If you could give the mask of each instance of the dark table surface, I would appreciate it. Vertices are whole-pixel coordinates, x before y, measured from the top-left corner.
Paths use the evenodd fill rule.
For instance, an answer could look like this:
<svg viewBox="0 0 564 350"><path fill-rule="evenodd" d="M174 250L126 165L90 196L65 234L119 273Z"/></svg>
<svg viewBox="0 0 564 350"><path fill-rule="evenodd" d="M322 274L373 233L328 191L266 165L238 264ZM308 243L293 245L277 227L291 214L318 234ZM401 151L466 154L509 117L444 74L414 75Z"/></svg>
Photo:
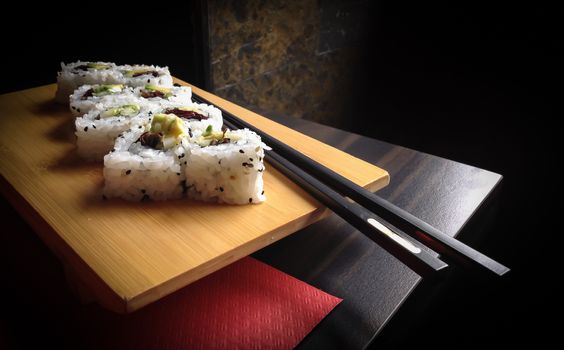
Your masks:
<svg viewBox="0 0 564 350"><path fill-rule="evenodd" d="M343 303L330 313L301 344L299 348L348 349L363 348L369 345L372 338L380 333L391 318L407 318L397 311L407 309L409 316L427 302L426 295L438 285L432 281L430 288L421 283L421 278L389 254L335 215L331 216L300 231L254 254L256 258L314 286L344 299ZM474 228L473 222L481 222L484 213L495 207L495 192L501 180L500 175L474 167L303 120L280 117L271 117L278 121L387 170L391 178L390 184L378 192L379 195L452 236L464 233L465 243L479 239L480 231ZM11 247L20 248L23 252L44 260L45 266L51 264L58 265L56 259L32 232L22 219L18 217L8 203L2 199L2 211L9 216L6 227L15 232L20 232L17 237L10 238ZM46 312L33 297L31 283L16 280L8 291L9 297L16 297L8 312ZM1 339L3 334L12 342L31 326L16 322L2 328ZM15 260L8 265L8 277L36 273ZM51 270L48 274L51 283L64 284L64 273ZM59 309L64 308L63 296L54 294L50 296ZM416 307L405 302L410 299L417 300ZM3 246L8 237L4 234L0 242ZM2 248L4 257L10 253ZM40 315L38 323L44 317L57 317Z"/></svg>
<svg viewBox="0 0 564 350"><path fill-rule="evenodd" d="M409 306L407 319L423 306L430 303L430 291L435 291L440 283L430 282L430 286L418 287L422 279L396 259L337 216L334 215L256 253L255 257L312 285L344 299L343 303L330 314L299 346L304 349L344 349L362 348L368 345L373 337L379 334L416 288L421 290L416 306ZM277 116L270 116L275 120L387 170L390 175L390 184L378 192L380 196L413 214L447 234L457 236L464 231L464 241L468 243L478 241L489 212L495 208L496 189L502 179L501 175L460 163L300 119Z"/></svg>

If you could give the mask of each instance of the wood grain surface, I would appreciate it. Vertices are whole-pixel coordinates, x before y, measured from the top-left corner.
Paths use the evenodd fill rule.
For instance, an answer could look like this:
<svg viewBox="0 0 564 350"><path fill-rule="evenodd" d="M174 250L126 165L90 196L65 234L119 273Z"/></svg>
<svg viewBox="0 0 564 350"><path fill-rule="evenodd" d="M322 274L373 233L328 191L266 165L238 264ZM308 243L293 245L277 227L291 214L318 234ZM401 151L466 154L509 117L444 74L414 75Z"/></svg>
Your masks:
<svg viewBox="0 0 564 350"><path fill-rule="evenodd" d="M186 200L133 203L117 200L103 201L101 194L103 183L101 163L84 163L75 155L74 136L74 120L66 107L54 104L55 85L49 85L0 96L0 171L3 178L1 191L63 261L72 276L79 278L77 284L90 291L98 302L111 310L123 313L135 310L284 237L322 218L327 210L270 166L265 173L266 202L258 205L234 206L208 204ZM389 178L386 171L350 155L214 96L194 87L197 93L271 134L361 185L375 190L387 185Z"/></svg>

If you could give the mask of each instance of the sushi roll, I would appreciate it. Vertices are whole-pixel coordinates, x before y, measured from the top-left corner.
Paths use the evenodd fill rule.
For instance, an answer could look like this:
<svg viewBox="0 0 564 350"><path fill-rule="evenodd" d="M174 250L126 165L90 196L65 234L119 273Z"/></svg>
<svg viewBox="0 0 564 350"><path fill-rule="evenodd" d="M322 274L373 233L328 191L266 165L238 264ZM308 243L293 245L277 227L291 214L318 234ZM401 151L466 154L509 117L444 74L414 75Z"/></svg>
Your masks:
<svg viewBox="0 0 564 350"><path fill-rule="evenodd" d="M97 104L105 102L118 96L125 98L128 98L133 95L133 89L122 84L104 84L102 85L84 85L75 90L70 97L70 109L74 116L80 116L85 114L96 107Z"/></svg>
<svg viewBox="0 0 564 350"><path fill-rule="evenodd" d="M151 122L127 130L117 138L113 149L104 158L104 168L103 172L105 183L103 192L106 199L115 197L133 201L149 199L156 201L181 198L184 190L184 159L186 150L192 147L184 140L187 136L187 127L181 119L173 115L157 114L151 118Z"/></svg>
<svg viewBox="0 0 564 350"><path fill-rule="evenodd" d="M148 84L166 87L173 87L173 82L172 77L169 71L168 67L161 67L150 65L125 65L117 67L123 78L122 83L129 86L136 87L141 87Z"/></svg>
<svg viewBox="0 0 564 350"><path fill-rule="evenodd" d="M153 106L158 105L158 107L152 110L156 113L172 114L184 120L189 129L189 134L200 134L205 131L207 127L211 125L214 130L220 130L223 125L223 120L221 111L217 108L211 105L192 103L181 103L165 101L151 103Z"/></svg>
<svg viewBox="0 0 564 350"><path fill-rule="evenodd" d="M185 169L187 192L189 198L206 201L233 204L240 204L259 203L265 200L262 175L265 168L263 160L265 149L269 149L261 140L257 134L247 129L228 131L214 131L210 125L202 134L194 137L195 146L187 154L187 163Z"/></svg>
<svg viewBox="0 0 564 350"><path fill-rule="evenodd" d="M82 117L78 117L75 121L77 141L77 152L80 157L88 160L101 161L104 155L108 153L113 147L116 139L121 133L136 126L145 124L149 121L151 114L151 107L133 96L117 98L108 100L104 103L98 103L95 107Z"/></svg>
<svg viewBox="0 0 564 350"><path fill-rule="evenodd" d="M58 87L55 99L57 102L65 104L69 102L69 97L80 85L109 84L115 84L122 83L124 79L122 73L115 69L117 67L114 63L104 62L88 62L78 61L70 64L61 63L61 70L58 74L57 79L57 83Z"/></svg>
<svg viewBox="0 0 564 350"><path fill-rule="evenodd" d="M58 73L57 80L58 87L55 99L60 103L68 103L69 96L79 87L83 85L110 84L121 84L133 87L142 87L148 84L164 87L173 87L173 82L172 77L169 71L168 67L161 67L150 65L125 65L119 66L114 63L108 62L88 62L79 61L68 64L61 63L61 71Z"/></svg>
<svg viewBox="0 0 564 350"><path fill-rule="evenodd" d="M147 84L143 86L135 88L134 92L136 96L140 97L152 102L159 102L166 101L178 103L183 103L188 104L192 102L191 98L192 96L191 88L186 86L170 87L151 84Z"/></svg>

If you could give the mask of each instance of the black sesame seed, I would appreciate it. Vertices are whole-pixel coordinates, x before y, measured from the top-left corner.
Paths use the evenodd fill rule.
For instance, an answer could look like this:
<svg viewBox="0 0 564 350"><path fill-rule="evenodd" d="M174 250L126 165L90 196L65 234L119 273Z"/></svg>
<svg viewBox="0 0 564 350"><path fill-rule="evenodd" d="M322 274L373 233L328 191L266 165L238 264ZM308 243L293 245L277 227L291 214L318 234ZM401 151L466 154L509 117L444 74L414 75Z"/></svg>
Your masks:
<svg viewBox="0 0 564 350"><path fill-rule="evenodd" d="M147 83L150 83L150 79L147 79Z"/></svg>
<svg viewBox="0 0 564 350"><path fill-rule="evenodd" d="M219 190L222 192L224 192L224 188L223 187L219 187Z"/></svg>
<svg viewBox="0 0 564 350"><path fill-rule="evenodd" d="M249 158L249 162L250 160L252 163L253 159L254 158Z"/></svg>
<svg viewBox="0 0 564 350"><path fill-rule="evenodd" d="M261 193L261 195L264 195L264 189Z"/></svg>
<svg viewBox="0 0 564 350"><path fill-rule="evenodd" d="M141 193L145 194L146 192L146 190L145 189L141 189Z"/></svg>
<svg viewBox="0 0 564 350"><path fill-rule="evenodd" d="M80 109L78 108L75 110L79 113L80 113Z"/></svg>
<svg viewBox="0 0 564 350"><path fill-rule="evenodd" d="M88 131L88 127L84 127L84 129L83 129L86 133Z"/></svg>
<svg viewBox="0 0 564 350"><path fill-rule="evenodd" d="M92 127L95 129L96 129L96 127L93 123Z"/></svg>
<svg viewBox="0 0 564 350"><path fill-rule="evenodd" d="M72 109L77 109L73 106L71 106Z"/></svg>
<svg viewBox="0 0 564 350"><path fill-rule="evenodd" d="M241 149L240 148L239 153L243 153L245 152Z"/></svg>
<svg viewBox="0 0 564 350"><path fill-rule="evenodd" d="M129 175L131 172L131 170L127 170L126 173L126 175Z"/></svg>
<svg viewBox="0 0 564 350"><path fill-rule="evenodd" d="M137 127L140 129L144 128L140 125L140 126Z"/></svg>
<svg viewBox="0 0 564 350"><path fill-rule="evenodd" d="M179 158L177 159L180 159L184 157L186 155L183 153L177 157Z"/></svg>
<svg viewBox="0 0 564 350"><path fill-rule="evenodd" d="M181 173L177 172L177 174L176 172L177 176L180 176Z"/></svg>
<svg viewBox="0 0 564 350"><path fill-rule="evenodd" d="M218 162L219 165L221 165L221 160L222 162L221 158Z"/></svg>
<svg viewBox="0 0 564 350"><path fill-rule="evenodd" d="M252 198L249 198L249 203L252 203Z"/></svg>
<svg viewBox="0 0 564 350"><path fill-rule="evenodd" d="M114 147L111 151L111 152L115 152L115 148Z"/></svg>
<svg viewBox="0 0 564 350"><path fill-rule="evenodd" d="M100 120L101 118L99 114L95 119L96 120Z"/></svg>
<svg viewBox="0 0 564 350"><path fill-rule="evenodd" d="M184 161L184 165L188 164L187 163L187 161Z"/></svg>

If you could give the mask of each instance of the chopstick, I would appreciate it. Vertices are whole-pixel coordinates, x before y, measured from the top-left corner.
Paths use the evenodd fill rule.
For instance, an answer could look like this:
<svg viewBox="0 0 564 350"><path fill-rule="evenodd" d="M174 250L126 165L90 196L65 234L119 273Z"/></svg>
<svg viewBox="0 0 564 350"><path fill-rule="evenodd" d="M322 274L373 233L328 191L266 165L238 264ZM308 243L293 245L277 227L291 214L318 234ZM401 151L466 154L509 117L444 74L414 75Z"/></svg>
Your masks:
<svg viewBox="0 0 564 350"><path fill-rule="evenodd" d="M342 218L394 256L411 269L420 275L426 277L434 276L446 270L447 264L419 247L413 242L398 234L399 230L356 203L350 202L335 191L281 156L275 151L270 151L265 154L265 158L272 165L315 198ZM241 128L225 119L223 123L231 129Z"/></svg>
<svg viewBox="0 0 564 350"><path fill-rule="evenodd" d="M449 259L461 263L465 266L478 268L502 277L510 269L452 237L445 234L418 218L338 174L260 130L220 107L225 119L240 127L247 128L256 132L263 140L279 154L312 176L322 180L334 190L347 197L393 224L415 239ZM193 93L193 98L202 103L211 104L207 99Z"/></svg>

